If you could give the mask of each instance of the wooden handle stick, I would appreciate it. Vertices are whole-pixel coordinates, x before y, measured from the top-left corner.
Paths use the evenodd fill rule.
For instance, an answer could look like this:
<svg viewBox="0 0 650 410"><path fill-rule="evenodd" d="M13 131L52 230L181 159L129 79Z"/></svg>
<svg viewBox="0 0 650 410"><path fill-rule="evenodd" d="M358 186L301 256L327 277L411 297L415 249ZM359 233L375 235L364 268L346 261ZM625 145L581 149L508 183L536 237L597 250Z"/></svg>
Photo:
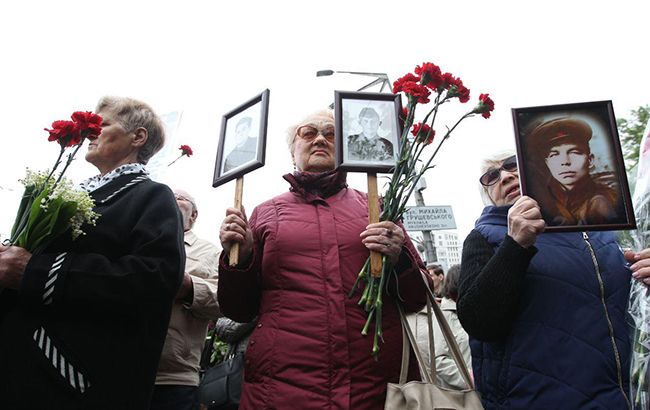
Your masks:
<svg viewBox="0 0 650 410"><path fill-rule="evenodd" d="M380 213L379 208L379 203L376 173L368 173L367 177L368 183L368 205L369 223L374 223L379 222ZM381 275L382 267L382 254L375 251L370 251L370 259L371 273L373 277L378 277Z"/></svg>
<svg viewBox="0 0 650 410"><path fill-rule="evenodd" d="M242 207L243 185L243 176L236 178L235 198L234 203L234 208L241 211ZM236 266L239 261L239 243L234 243L231 247L229 257L229 266Z"/></svg>

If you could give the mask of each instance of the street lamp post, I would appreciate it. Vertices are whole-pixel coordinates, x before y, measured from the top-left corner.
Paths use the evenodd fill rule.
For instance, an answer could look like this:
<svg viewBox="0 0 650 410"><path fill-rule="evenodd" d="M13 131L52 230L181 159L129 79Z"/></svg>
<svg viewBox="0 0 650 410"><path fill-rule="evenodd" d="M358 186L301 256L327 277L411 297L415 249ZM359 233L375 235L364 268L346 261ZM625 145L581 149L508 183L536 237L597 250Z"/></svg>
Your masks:
<svg viewBox="0 0 650 410"><path fill-rule="evenodd" d="M432 239L431 231L426 231L422 230L423 238L423 242L425 250L426 261L427 265L429 263L437 262L437 258L436 254L434 241ZM422 195L422 191L427 187L425 179L422 176L418 181L414 194L417 206L425 206L424 200Z"/></svg>
<svg viewBox="0 0 650 410"><path fill-rule="evenodd" d="M359 72L353 71L346 71L324 70L319 70L316 74L317 77L328 76L332 75L336 73L344 73L349 74L366 76L375 77L375 79L358 89L357 91L362 91L366 89L375 85L381 84L380 92L384 92L383 91L386 86L392 94L392 87L386 73Z"/></svg>
<svg viewBox="0 0 650 410"><path fill-rule="evenodd" d="M375 79L361 87L356 91L362 91L366 89L376 85L381 84L380 92L383 92L387 86L392 94L392 86L386 73L376 73L366 72L346 71L324 70L319 70L316 74L317 77L329 76L338 73L344 73L349 74L366 76L375 77ZM334 102L329 106L332 110L334 107Z"/></svg>

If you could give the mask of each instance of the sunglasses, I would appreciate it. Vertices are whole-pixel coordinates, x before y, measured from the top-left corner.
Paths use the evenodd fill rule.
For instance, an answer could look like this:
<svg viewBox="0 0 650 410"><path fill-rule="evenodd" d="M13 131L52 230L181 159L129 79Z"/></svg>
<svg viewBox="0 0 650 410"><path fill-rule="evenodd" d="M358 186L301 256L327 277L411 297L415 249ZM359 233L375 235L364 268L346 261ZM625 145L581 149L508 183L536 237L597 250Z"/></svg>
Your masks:
<svg viewBox="0 0 650 410"><path fill-rule="evenodd" d="M308 125L300 127L297 131L297 135L302 139L309 141L313 140L320 134L329 142L333 142L335 137L335 130L333 126L326 126L320 129Z"/></svg>
<svg viewBox="0 0 650 410"><path fill-rule="evenodd" d="M516 158L517 157L513 155L505 160L499 168L494 168L490 169L486 172L480 177L479 182L484 186L489 186L493 185L498 182L501 178L501 171L504 170L510 172L516 172L518 168Z"/></svg>

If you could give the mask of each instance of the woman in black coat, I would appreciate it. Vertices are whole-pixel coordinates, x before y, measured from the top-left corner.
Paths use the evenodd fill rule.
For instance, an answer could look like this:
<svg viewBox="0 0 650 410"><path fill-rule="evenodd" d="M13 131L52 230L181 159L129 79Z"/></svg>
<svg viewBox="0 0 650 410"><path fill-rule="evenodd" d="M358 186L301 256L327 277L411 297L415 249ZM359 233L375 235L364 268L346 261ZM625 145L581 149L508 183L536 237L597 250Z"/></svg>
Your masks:
<svg viewBox="0 0 650 410"><path fill-rule="evenodd" d="M0 286L6 289L1 295L3 309L0 327L0 409L147 409L159 358L165 337L172 303L182 279L184 264L183 232L181 218L173 195L169 187L149 180L144 165L164 144L164 131L160 120L148 105L128 98L103 98L95 111L103 117L101 134L89 144L86 160L97 167L100 174L82 183L81 187L89 192L95 203L94 211L100 214L96 226L82 227L86 234L73 241L69 235L63 235L38 255L16 246L0 246Z"/></svg>

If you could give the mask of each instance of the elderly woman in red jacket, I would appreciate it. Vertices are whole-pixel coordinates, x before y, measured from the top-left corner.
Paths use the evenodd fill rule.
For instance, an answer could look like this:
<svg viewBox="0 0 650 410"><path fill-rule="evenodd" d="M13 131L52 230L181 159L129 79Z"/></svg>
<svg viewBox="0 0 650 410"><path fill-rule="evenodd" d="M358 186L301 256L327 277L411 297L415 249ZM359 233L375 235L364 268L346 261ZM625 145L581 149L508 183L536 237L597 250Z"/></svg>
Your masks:
<svg viewBox="0 0 650 410"><path fill-rule="evenodd" d="M296 171L283 177L290 185L289 191L257 206L248 221L245 214L229 208L219 231L224 251L221 258L218 297L222 312L233 320L244 322L260 316L246 353L245 380L240 409L319 409L326 408L349 409L383 409L387 383L398 381L401 356L402 338L400 320L393 298L397 292L385 296L383 315L383 335L385 342L377 362L371 358L372 337L360 335L367 314L357 304L360 290L351 298L346 297L371 250L381 252L390 258L399 275L399 289L407 310L416 311L425 303L424 267L413 246L402 228L388 221L368 225L367 195L346 186L346 174L335 170L334 121L331 111L324 111L311 115L289 129L288 142ZM239 266L229 267L228 254L232 243L240 243Z"/></svg>

